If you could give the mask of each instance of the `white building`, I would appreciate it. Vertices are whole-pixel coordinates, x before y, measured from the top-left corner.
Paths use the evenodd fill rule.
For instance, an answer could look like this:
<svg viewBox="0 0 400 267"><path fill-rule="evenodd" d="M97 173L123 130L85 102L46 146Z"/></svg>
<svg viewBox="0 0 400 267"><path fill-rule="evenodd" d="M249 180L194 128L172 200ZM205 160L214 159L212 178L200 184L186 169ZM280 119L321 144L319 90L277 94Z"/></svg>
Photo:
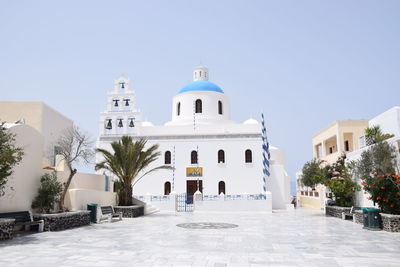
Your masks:
<svg viewBox="0 0 400 267"><path fill-rule="evenodd" d="M255 119L249 119L242 123L236 123L230 119L230 103L228 97L219 86L208 81L209 77L208 69L204 67L196 67L193 73L193 82L183 87L173 98L171 120L163 125L157 126L141 119L141 112L137 109L135 95L127 78L121 77L115 81L114 90L108 93L107 110L100 115L100 133L97 143L97 147L106 149L111 151L110 143L118 140L124 135L130 135L135 139L146 138L149 145L159 144L159 149L162 155L154 165L161 165L165 164L173 166L175 171L165 170L155 172L144 178L134 186L134 195L167 195L171 192L193 194L198 189L205 195L217 195L221 193L228 195L261 194L263 190L263 179L261 126ZM272 193L272 208L285 208L286 204L290 202L290 179L285 170L285 156L283 151L275 147L270 147L271 156L270 177L267 182L267 190ZM103 158L98 154L96 158L97 163Z"/></svg>

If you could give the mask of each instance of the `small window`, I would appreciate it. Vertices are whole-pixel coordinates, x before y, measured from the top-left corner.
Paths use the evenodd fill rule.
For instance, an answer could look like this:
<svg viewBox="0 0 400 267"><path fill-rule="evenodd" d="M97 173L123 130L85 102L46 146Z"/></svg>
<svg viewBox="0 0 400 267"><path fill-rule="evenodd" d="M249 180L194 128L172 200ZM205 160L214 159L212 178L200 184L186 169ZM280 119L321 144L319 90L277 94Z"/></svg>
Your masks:
<svg viewBox="0 0 400 267"><path fill-rule="evenodd" d="M218 153L218 163L225 163L225 155L224 150L219 150Z"/></svg>
<svg viewBox="0 0 400 267"><path fill-rule="evenodd" d="M180 116L180 110L181 104L182 103L178 102L177 107L177 116Z"/></svg>
<svg viewBox="0 0 400 267"><path fill-rule="evenodd" d="M129 127L135 127L134 122L134 118L130 118L129 121Z"/></svg>
<svg viewBox="0 0 400 267"><path fill-rule="evenodd" d="M114 107L118 107L120 105L118 103L119 101L120 100L116 99L112 101L114 102Z"/></svg>
<svg viewBox="0 0 400 267"><path fill-rule="evenodd" d="M112 120L111 119L107 119L105 125L105 129L110 130L112 129Z"/></svg>
<svg viewBox="0 0 400 267"><path fill-rule="evenodd" d="M54 146L54 151L53 164L52 166L56 167L57 161L56 162L57 155L61 155L61 151L62 151L61 147L57 146Z"/></svg>
<svg viewBox="0 0 400 267"><path fill-rule="evenodd" d="M129 106L130 99L125 99L124 98L125 106Z"/></svg>
<svg viewBox="0 0 400 267"><path fill-rule="evenodd" d="M171 183L167 181L166 183L165 181L164 188L164 195L170 195L171 191Z"/></svg>
<svg viewBox="0 0 400 267"><path fill-rule="evenodd" d="M202 113L202 101L199 99L198 98L195 102L195 113Z"/></svg>
<svg viewBox="0 0 400 267"><path fill-rule="evenodd" d="M245 152L245 163L252 163L252 151L249 149L248 148Z"/></svg>
<svg viewBox="0 0 400 267"><path fill-rule="evenodd" d="M222 194L220 193L226 194L225 187L225 183L224 181L220 181L218 184L218 194Z"/></svg>
<svg viewBox="0 0 400 267"><path fill-rule="evenodd" d="M118 119L118 127L121 128L123 127L123 119Z"/></svg>
<svg viewBox="0 0 400 267"><path fill-rule="evenodd" d="M218 114L222 115L223 113L223 109L222 102L220 101L218 101Z"/></svg>
<svg viewBox="0 0 400 267"><path fill-rule="evenodd" d="M329 154L332 154L333 152L333 147L329 147Z"/></svg>
<svg viewBox="0 0 400 267"><path fill-rule="evenodd" d="M192 151L191 154L191 164L197 164L198 162L198 158L197 151Z"/></svg>
<svg viewBox="0 0 400 267"><path fill-rule="evenodd" d="M166 151L164 157L164 163L167 164L171 164L171 153L170 151Z"/></svg>

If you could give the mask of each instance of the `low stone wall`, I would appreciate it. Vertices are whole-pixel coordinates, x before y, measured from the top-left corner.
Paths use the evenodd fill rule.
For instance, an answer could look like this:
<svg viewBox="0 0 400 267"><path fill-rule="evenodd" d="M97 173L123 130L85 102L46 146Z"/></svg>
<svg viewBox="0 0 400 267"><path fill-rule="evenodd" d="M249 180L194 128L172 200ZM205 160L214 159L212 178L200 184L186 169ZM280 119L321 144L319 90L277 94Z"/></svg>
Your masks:
<svg viewBox="0 0 400 267"><path fill-rule="evenodd" d="M131 206L114 206L114 211L117 213L122 212L122 216L126 218L130 218L142 216L144 215L144 206L138 205L135 205Z"/></svg>
<svg viewBox="0 0 400 267"><path fill-rule="evenodd" d="M91 224L90 223L90 211L75 211L73 212L69 212L50 214L34 214L33 216L35 220L44 220L44 231L56 231L73 228Z"/></svg>
<svg viewBox="0 0 400 267"><path fill-rule="evenodd" d="M13 237L13 230L15 222L15 219L8 219L0 218L0 242L1 240L12 239Z"/></svg>
<svg viewBox="0 0 400 267"><path fill-rule="evenodd" d="M363 211L361 210L354 210L353 219L354 222L358 224L364 224L363 213Z"/></svg>
<svg viewBox="0 0 400 267"><path fill-rule="evenodd" d="M351 209L351 207L347 207L333 206L326 206L325 211L326 216L330 216L340 218L341 220L342 216L342 213L345 212L349 213Z"/></svg>
<svg viewBox="0 0 400 267"><path fill-rule="evenodd" d="M380 213L382 220L382 224L383 230L390 232L400 232L400 215L394 215L390 214Z"/></svg>

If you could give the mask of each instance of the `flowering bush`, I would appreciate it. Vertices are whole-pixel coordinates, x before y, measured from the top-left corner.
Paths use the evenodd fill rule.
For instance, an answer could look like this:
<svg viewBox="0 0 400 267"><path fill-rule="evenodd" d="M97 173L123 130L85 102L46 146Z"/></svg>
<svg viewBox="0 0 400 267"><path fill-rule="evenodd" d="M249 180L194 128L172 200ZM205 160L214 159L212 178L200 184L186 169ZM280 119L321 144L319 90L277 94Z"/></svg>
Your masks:
<svg viewBox="0 0 400 267"><path fill-rule="evenodd" d="M369 199L373 201L378 204L381 209L384 213L396 214L400 214L400 175L394 172L387 173L383 173L375 170L372 170L369 176L365 177L362 182L365 191L370 193L372 195Z"/></svg>
<svg viewBox="0 0 400 267"><path fill-rule="evenodd" d="M351 207L353 204L354 191L359 191L361 188L356 182L352 180L351 175L349 172L349 167L345 163L346 155L340 156L336 162L332 164L325 167L326 177L324 184L331 189L332 192L335 197L336 204L339 206Z"/></svg>
<svg viewBox="0 0 400 267"><path fill-rule="evenodd" d="M371 195L370 199L379 206L384 213L396 214L400 214L400 179L399 175L396 171L400 167L396 158L396 147L395 147L384 140L373 145L361 154L361 158L357 161L355 175L361 180L365 191Z"/></svg>

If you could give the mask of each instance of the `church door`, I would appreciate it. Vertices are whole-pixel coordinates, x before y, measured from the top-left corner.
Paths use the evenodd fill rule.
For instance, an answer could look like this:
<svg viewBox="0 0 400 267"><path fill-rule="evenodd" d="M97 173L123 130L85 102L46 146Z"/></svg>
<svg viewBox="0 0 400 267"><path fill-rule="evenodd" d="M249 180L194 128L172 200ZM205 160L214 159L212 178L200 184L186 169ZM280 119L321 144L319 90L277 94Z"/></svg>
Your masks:
<svg viewBox="0 0 400 267"><path fill-rule="evenodd" d="M193 196L194 194L197 190L197 180L187 180L187 187L186 192L188 196L188 201L192 203L193 201ZM202 192L202 180L199 180L199 191Z"/></svg>

